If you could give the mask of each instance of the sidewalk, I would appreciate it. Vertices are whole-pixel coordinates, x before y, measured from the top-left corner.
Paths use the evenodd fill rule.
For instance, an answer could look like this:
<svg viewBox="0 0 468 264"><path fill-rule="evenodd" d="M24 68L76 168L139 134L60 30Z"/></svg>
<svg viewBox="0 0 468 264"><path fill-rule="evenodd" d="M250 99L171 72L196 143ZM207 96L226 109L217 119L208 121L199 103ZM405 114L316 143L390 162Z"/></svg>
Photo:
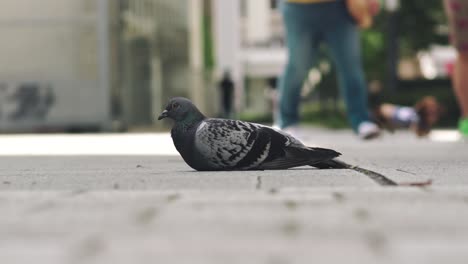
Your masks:
<svg viewBox="0 0 468 264"><path fill-rule="evenodd" d="M468 142L454 141L453 133L440 134L432 139L448 141L418 140L411 134L401 132L370 142L361 142L348 131L333 131L311 128L308 143L333 148L341 152L343 161L373 170L398 183L433 181L432 185L425 187L384 187L366 175L348 170L318 170L303 168L284 171L226 172L193 172L174 151L169 134L55 135L38 136L34 135L0 136L0 258L2 263L246 263L286 264L295 263L465 263L468 258Z"/></svg>

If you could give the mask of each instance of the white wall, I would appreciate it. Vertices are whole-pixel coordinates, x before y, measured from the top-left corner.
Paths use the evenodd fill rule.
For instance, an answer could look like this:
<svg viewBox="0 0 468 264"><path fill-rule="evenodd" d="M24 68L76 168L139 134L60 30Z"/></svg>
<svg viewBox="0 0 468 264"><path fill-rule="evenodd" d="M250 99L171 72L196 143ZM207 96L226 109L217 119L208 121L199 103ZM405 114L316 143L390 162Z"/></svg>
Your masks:
<svg viewBox="0 0 468 264"><path fill-rule="evenodd" d="M227 69L230 70L236 89L236 100L235 104L238 110L242 106L243 98L243 70L241 60L240 17L240 4L239 0L213 0L213 18L215 52L216 66L219 77L223 71Z"/></svg>
<svg viewBox="0 0 468 264"><path fill-rule="evenodd" d="M98 21L101 16L98 12L98 2L105 3L106 0L4 0L0 2L0 66L0 82L8 83L8 90L3 92L9 94L14 93L14 87L21 82L37 82L51 84L54 91L56 100L45 120L26 120L32 124L44 125L49 124L61 124L87 122L109 122L109 87L101 87L109 83L102 78L108 78L108 72L102 72L106 67L101 67L104 59L109 59L101 53L98 42L103 40L102 31L107 29L107 21L103 21L100 38L98 34ZM0 112L14 109L15 102L4 100L0 106ZM0 119L0 126L15 126L4 115Z"/></svg>
<svg viewBox="0 0 468 264"><path fill-rule="evenodd" d="M246 23L247 37L247 43L253 43L264 42L268 40L271 34L270 15L271 13L269 0L246 0L247 8L247 19Z"/></svg>

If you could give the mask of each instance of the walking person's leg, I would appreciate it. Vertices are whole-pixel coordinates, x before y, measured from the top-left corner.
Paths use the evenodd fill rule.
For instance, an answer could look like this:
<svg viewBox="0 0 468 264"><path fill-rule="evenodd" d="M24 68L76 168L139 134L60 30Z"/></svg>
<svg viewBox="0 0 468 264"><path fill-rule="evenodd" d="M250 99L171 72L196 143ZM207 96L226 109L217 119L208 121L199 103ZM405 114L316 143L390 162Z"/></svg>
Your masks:
<svg viewBox="0 0 468 264"><path fill-rule="evenodd" d="M468 60L468 51L463 52L459 52L457 58L454 75L454 87L460 106L463 119L464 118L468 118Z"/></svg>
<svg viewBox="0 0 468 264"><path fill-rule="evenodd" d="M368 105L367 85L366 85L361 58L361 49L360 38L358 29L347 12L343 3L336 3L336 10L333 16L335 23L326 30L325 40L333 58L338 73L340 92L345 102L349 120L354 131L364 138L371 138L376 136L380 133L378 127L370 121Z"/></svg>
<svg viewBox="0 0 468 264"><path fill-rule="evenodd" d="M462 116L460 120L459 127L460 131L465 135L468 135L468 73L468 52L459 52L457 58L455 70L453 78L454 88L456 95L460 108Z"/></svg>
<svg viewBox="0 0 468 264"><path fill-rule="evenodd" d="M295 125L299 122L299 109L301 88L308 73L314 62L316 54L315 45L317 40L314 35L315 35L313 27L307 20L307 10L303 10L305 5L289 4L285 3L282 8L283 10L283 17L286 31L288 54L288 60L287 65L279 83L279 112L277 115L279 128L284 128Z"/></svg>
<svg viewBox="0 0 468 264"><path fill-rule="evenodd" d="M451 40L458 52L456 61L455 70L453 74L453 86L460 108L462 117L459 126L460 130L463 134L468 135L468 56L468 3L465 1L445 0L444 3L451 29Z"/></svg>

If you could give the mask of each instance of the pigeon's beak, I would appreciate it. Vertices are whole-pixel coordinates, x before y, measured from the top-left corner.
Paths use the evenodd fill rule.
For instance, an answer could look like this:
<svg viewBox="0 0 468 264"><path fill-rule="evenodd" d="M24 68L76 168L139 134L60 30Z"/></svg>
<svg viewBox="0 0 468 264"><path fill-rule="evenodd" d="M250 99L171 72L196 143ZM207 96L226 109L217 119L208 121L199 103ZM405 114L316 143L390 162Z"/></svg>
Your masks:
<svg viewBox="0 0 468 264"><path fill-rule="evenodd" d="M168 117L168 112L169 111L165 110L159 115L158 120L161 120L167 117Z"/></svg>

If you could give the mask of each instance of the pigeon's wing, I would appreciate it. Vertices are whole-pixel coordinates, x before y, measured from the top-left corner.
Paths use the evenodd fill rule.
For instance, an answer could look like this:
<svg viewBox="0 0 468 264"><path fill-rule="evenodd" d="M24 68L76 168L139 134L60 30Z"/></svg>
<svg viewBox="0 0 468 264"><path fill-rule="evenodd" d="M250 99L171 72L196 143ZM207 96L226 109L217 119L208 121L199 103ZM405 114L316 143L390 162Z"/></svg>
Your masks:
<svg viewBox="0 0 468 264"><path fill-rule="evenodd" d="M267 157L270 143L268 139L261 137L261 125L236 120L214 119L207 119L200 124L195 135L195 147L200 155L202 155L204 160L212 167L218 169L248 169L250 165L255 165L254 163L259 163Z"/></svg>
<svg viewBox="0 0 468 264"><path fill-rule="evenodd" d="M195 146L198 151L209 164L215 169L280 169L311 164L330 159L339 155L336 151L316 148L309 148L305 146L296 139L287 134L279 132L268 127L257 124L234 120L214 119L206 120L198 127L195 138Z"/></svg>
<svg viewBox="0 0 468 264"><path fill-rule="evenodd" d="M270 155L259 167L259 169L285 169L293 167L308 165L320 168L331 168L331 162L333 158L337 157L342 154L330 149L314 147L308 147L303 144L300 141L289 134L282 131L273 130L268 128L274 143L280 143L273 145L274 153L284 153L281 155Z"/></svg>
<svg viewBox="0 0 468 264"><path fill-rule="evenodd" d="M288 146L284 148L285 155L271 160L267 160L258 167L261 169L266 169L270 170L279 169L285 169L295 167L308 165L313 166L319 168L334 168L332 163L333 159L341 154L333 150L329 149L320 148L304 147L298 147L296 146L292 147Z"/></svg>

